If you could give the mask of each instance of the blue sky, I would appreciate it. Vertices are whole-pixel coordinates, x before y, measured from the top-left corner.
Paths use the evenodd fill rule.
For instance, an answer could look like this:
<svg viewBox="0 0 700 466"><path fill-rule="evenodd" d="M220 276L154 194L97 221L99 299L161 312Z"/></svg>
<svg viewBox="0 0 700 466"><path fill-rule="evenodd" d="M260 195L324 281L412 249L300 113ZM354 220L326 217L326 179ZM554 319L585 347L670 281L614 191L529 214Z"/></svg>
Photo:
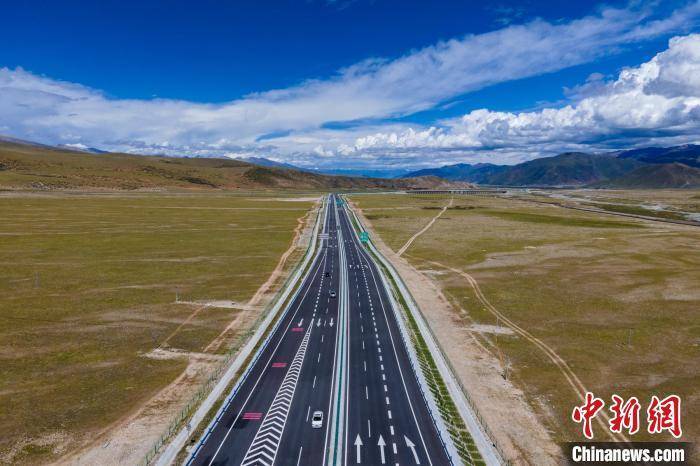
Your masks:
<svg viewBox="0 0 700 466"><path fill-rule="evenodd" d="M0 30L0 134L55 144L69 144L140 153L170 153L176 155L262 156L307 166L364 167L418 167L465 161L510 163L567 150L601 150L619 147L698 141L695 82L684 82L697 62L699 6L695 1L570 2L506 1L485 5L475 1L311 0L281 1L184 1L19 2L3 5L3 26ZM639 107L639 95L668 114L644 114L632 121L621 121L618 112ZM643 64L667 62L668 71L649 74ZM637 70L636 82L620 74L626 69ZM659 82L661 75L673 75L685 69L670 82Z"/></svg>
<svg viewBox="0 0 700 466"><path fill-rule="evenodd" d="M117 98L148 98L155 96L204 102L226 102L251 93L291 86L307 79L329 77L339 69L370 57L393 57L424 46L470 33L478 34L502 27L504 21L520 21L540 17L553 21L579 17L596 11L596 2L503 2L497 7L488 7L477 1L451 1L447 2L368 0L326 2L298 0L220 2L145 1L129 2L108 0L97 2L8 2L3 7L3 26L0 30L0 64L12 68L20 66L33 72L99 89ZM616 64L626 64L621 57Z"/></svg>

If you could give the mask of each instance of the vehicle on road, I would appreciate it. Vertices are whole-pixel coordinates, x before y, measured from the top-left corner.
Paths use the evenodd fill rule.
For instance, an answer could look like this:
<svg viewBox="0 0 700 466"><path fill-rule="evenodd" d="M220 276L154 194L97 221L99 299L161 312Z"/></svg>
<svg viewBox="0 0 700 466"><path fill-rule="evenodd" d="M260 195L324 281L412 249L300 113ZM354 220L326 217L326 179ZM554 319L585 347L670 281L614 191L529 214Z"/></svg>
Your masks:
<svg viewBox="0 0 700 466"><path fill-rule="evenodd" d="M336 298L336 292L334 291L330 291L330 297L332 298Z"/></svg>
<svg viewBox="0 0 700 466"><path fill-rule="evenodd" d="M313 413L312 420L312 428L321 428L323 423L323 413L320 411L316 411Z"/></svg>
<svg viewBox="0 0 700 466"><path fill-rule="evenodd" d="M325 277L330 277L330 272L326 271L328 272L325 272Z"/></svg>

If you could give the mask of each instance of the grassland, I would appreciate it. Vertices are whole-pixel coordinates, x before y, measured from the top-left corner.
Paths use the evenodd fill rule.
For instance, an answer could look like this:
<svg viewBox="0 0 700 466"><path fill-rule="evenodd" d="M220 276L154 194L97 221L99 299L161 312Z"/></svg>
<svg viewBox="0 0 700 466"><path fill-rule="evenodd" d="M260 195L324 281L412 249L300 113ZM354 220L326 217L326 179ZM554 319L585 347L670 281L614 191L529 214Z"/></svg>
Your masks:
<svg viewBox="0 0 700 466"><path fill-rule="evenodd" d="M579 402L575 390L568 384L560 368L528 338L513 332L484 304L464 274L474 278L487 301L504 316L555 351L590 390L608 401L613 393L638 397L644 405L652 395L678 394L683 398L684 440L700 438L700 419L694 415L700 408L700 321L697 313L700 308L700 229L584 212L502 198L457 197L452 206L403 255L415 267L439 285L455 310L450 325L460 325L500 362L502 373L524 392L531 407L550 430L555 441L581 439L580 427L570 420L572 407ZM446 199L401 195L357 195L352 198L387 245L396 252L446 204ZM608 439L600 426L595 426L596 439ZM651 439L648 433L634 435L636 440ZM444 347L457 342L442 341ZM669 435L654 438L668 440Z"/></svg>
<svg viewBox="0 0 700 466"><path fill-rule="evenodd" d="M0 464L34 464L51 461L93 441L180 376L188 366L188 359L166 355L183 353L214 360L243 334L261 308L245 306L266 280L292 242L299 219L304 218L313 204L309 199L266 198L220 193L196 194L2 194L0 204L0 350ZM227 334L222 331L239 317L240 322ZM222 344L209 346L218 337Z"/></svg>
<svg viewBox="0 0 700 466"><path fill-rule="evenodd" d="M592 207L607 211L662 219L700 221L700 190L682 190L676 189L650 190L581 190L547 191L537 192L533 195L522 197L533 199L540 199L544 197L569 205L584 207Z"/></svg>

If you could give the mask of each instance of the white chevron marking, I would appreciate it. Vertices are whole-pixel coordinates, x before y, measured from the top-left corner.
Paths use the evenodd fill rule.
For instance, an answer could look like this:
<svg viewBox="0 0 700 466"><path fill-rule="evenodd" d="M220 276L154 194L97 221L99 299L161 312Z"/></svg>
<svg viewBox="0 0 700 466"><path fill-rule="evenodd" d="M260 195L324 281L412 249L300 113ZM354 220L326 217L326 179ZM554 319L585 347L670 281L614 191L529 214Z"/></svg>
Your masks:
<svg viewBox="0 0 700 466"><path fill-rule="evenodd" d="M240 466L251 466L255 465L268 466L273 465L291 406L307 347L313 325L313 319L308 328L293 360L277 393L247 452Z"/></svg>

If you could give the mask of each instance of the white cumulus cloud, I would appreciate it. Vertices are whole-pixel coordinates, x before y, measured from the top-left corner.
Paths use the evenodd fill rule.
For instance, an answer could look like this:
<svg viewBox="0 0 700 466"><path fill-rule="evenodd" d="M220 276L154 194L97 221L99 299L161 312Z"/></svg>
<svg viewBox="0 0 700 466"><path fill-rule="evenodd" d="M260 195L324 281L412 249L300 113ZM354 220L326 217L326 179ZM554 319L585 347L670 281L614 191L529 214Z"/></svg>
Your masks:
<svg viewBox="0 0 700 466"><path fill-rule="evenodd" d="M700 140L700 33L670 39L669 48L640 66L623 70L616 80L589 89L579 100L560 108L546 108L536 111L515 113L490 111L486 109L475 110L459 118L443 121L440 126L425 128L409 128L399 132L380 132L359 137L353 144L340 147L338 151L349 156L355 152L380 151L384 153L397 152L403 157L412 150L418 159L422 153L440 151L490 151L495 154L520 152L523 159L538 153L584 147L605 147L608 142L626 140L633 145L638 138L645 142L665 139L671 142Z"/></svg>
<svg viewBox="0 0 700 466"><path fill-rule="evenodd" d="M98 90L17 69L0 68L0 133L50 144L82 144L87 146L140 153L165 153L187 155L266 154L310 164L342 156L343 160L378 161L376 151L383 148L408 151L429 149L458 150L467 148L508 147L561 139L574 141L582 128L592 134L624 128L678 127L693 112L690 98L696 96L698 75L680 38L653 63L660 69L653 81L628 71L614 84L602 86L603 96L586 98L571 107L519 114L477 111L457 120L442 122L434 128L409 128L404 124L385 125L382 120L432 108L461 95L494 84L560 70L619 51L627 45L694 28L700 16L700 1L693 1L659 19L644 8L602 9L597 14L566 22L550 23L542 20L440 42L393 59L371 59L349 66L328 79L309 80L292 87L253 94L224 104L207 104L165 99L115 99ZM393 159L413 163L420 153L396 152ZM353 123L342 129L327 129L340 122ZM643 85L633 83L634 79L647 79ZM693 35L687 40L690 45L697 40ZM596 119L612 126L597 125ZM639 69L636 74L652 72Z"/></svg>

